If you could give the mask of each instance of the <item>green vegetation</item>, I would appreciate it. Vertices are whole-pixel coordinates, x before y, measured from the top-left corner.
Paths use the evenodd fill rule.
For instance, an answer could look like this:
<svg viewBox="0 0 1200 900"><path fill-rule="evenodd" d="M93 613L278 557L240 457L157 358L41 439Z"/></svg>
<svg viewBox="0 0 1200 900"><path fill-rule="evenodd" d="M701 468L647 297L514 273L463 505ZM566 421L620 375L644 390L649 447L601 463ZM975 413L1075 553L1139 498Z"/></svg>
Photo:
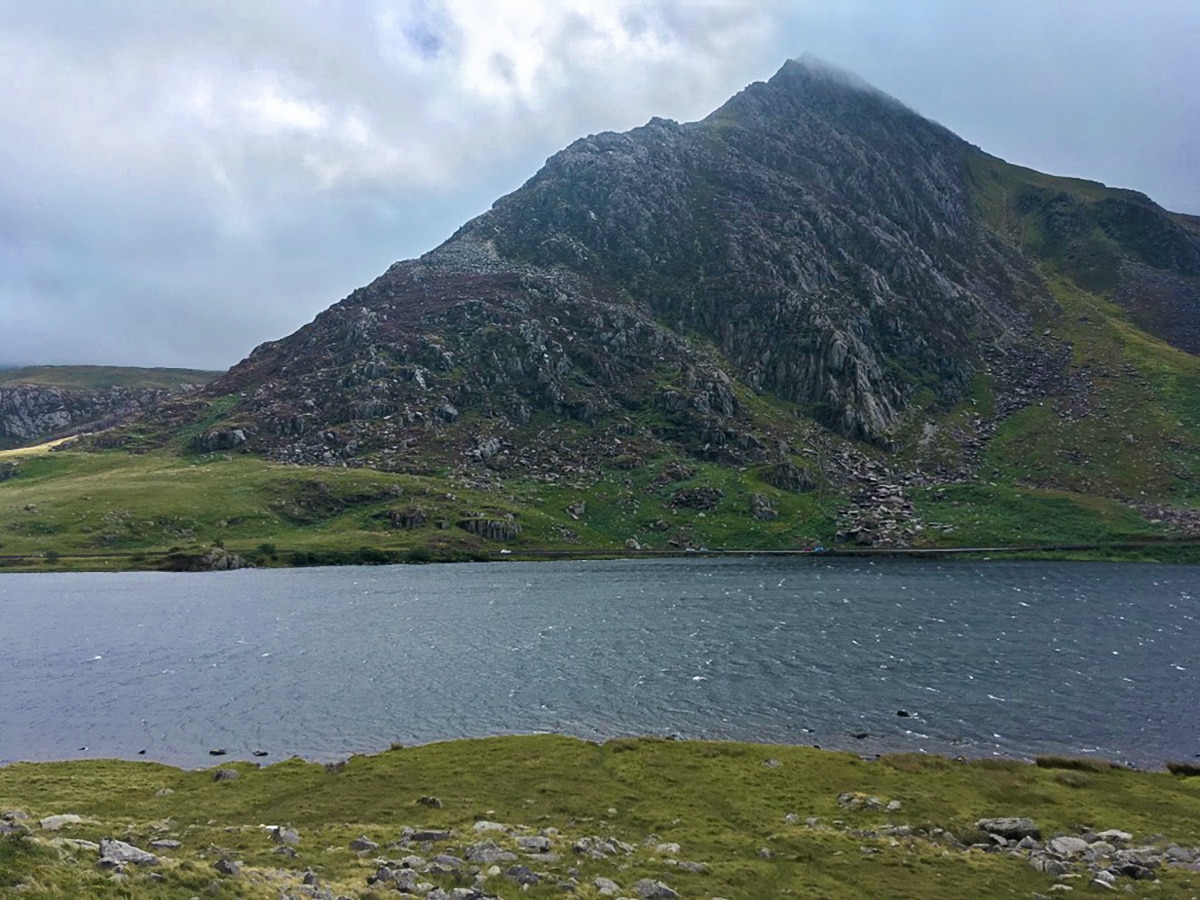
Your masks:
<svg viewBox="0 0 1200 900"><path fill-rule="evenodd" d="M496 558L501 548L519 555L590 553L681 552L687 549L793 550L831 541L838 502L819 488L795 494L766 483L767 465L738 469L666 456L639 456L635 466L621 459L592 476L551 482L513 477L498 485L470 485L440 474L414 475L335 467L309 468L271 464L247 455L180 456L167 449L143 454L31 450L0 453L0 466L16 464L16 475L0 482L0 566L15 569L109 569L177 567L181 557L197 557L216 545L260 566L449 561ZM1106 544L1162 540L1166 532L1123 504L1082 494L993 484L960 484L911 492L915 510L927 524L919 546L944 547ZM750 515L753 494L770 503L778 518L763 521ZM500 535L474 534L463 526L474 518L500 523Z"/></svg>
<svg viewBox="0 0 1200 900"><path fill-rule="evenodd" d="M175 389L185 385L203 385L220 376L222 372L189 369L92 366L33 366L16 369L0 369L0 387L9 387L22 384L68 389L97 390L115 387L142 389Z"/></svg>
<svg viewBox="0 0 1200 900"><path fill-rule="evenodd" d="M150 763L91 761L11 765L0 769L0 810L21 809L32 831L0 840L0 889L29 897L186 897L208 894L215 880L219 896L270 898L295 889L306 869L335 893L358 897L395 897L394 889L367 888L380 860L449 853L462 857L469 846L487 839L515 852L543 879L525 890L501 874L486 876L485 889L502 897L560 897L568 868L578 868L576 897L596 897L595 877L612 878L627 896L638 879L661 879L685 897L944 898L1025 896L1048 892L1058 879L1012 857L965 847L984 839L973 823L987 816L1030 816L1047 836L1118 827L1154 844L1200 845L1200 780L1109 768L1061 770L996 759L965 763L911 753L875 761L807 748L626 738L599 745L564 737L538 736L460 741L394 750L332 766L291 760L261 769L245 762L225 765L239 777L217 781L213 771L185 771ZM97 841L110 836L147 849L153 840L179 840L179 848L160 850L158 867L130 867L121 881L97 865L98 852L72 841ZM1186 897L1200 889L1200 874L1164 865L1153 884L1125 879L1139 896ZM448 840L388 849L406 827L455 831ZM516 843L517 836L546 833L557 859L529 860ZM572 851L573 843L594 836L628 846L600 859ZM39 829L38 818L72 812L84 820L54 833ZM295 856L283 855L266 825L296 830ZM472 883L466 873L420 877L445 888ZM213 867L222 858L243 864L237 876L220 875ZM509 830L476 833L472 826L479 819L503 823ZM364 835L379 848L355 853L349 843ZM867 798L900 802L892 811L862 802ZM668 858L705 864L700 872L668 863Z"/></svg>
<svg viewBox="0 0 1200 900"><path fill-rule="evenodd" d="M512 478L499 490L459 485L445 476L384 473L369 469L317 468L273 465L245 455L179 456L168 450L139 454L25 450L0 454L0 463L15 462L18 474L0 483L0 564L36 569L55 561L58 568L158 567L168 552L198 552L217 544L260 565L425 561L486 558L499 550L624 551L630 537L648 549L721 548L793 548L829 533L833 522L819 506L817 493L795 495L758 481L755 475L701 462L675 466L669 458L643 460L636 469L614 468L584 480L554 483ZM473 517L515 523L521 533L498 539L470 533L460 525ZM750 518L751 493L769 496L780 516L771 522ZM712 507L680 505L696 487L710 491Z"/></svg>

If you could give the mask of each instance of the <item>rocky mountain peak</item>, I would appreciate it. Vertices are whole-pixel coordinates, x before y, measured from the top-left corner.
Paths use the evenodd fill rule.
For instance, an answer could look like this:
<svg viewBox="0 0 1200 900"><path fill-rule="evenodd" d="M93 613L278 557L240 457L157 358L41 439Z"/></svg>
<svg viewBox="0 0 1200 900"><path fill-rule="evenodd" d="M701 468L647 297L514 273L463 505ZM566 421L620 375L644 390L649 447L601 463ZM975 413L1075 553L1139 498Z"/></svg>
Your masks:
<svg viewBox="0 0 1200 900"><path fill-rule="evenodd" d="M682 124L658 118L626 133L590 134L554 155L530 180L420 259L400 262L290 337L264 345L206 392L228 404L219 418L208 407L174 410L171 423L209 419L194 448L246 450L293 462L395 467L432 454L465 466L539 473L619 455L631 437L706 459L798 467L793 451L816 433L882 448L898 447L907 422L956 409L979 384L987 384L990 408L1005 416L1036 401L1064 380L1070 345L1044 325L1062 312L1046 281L1047 260L1090 290L1101 251L1109 283L1135 286L1130 302L1152 323L1169 293L1174 309L1195 306L1191 264L1200 252L1195 230L1153 206L1132 204L1097 185L1072 195L994 159L858 79L810 56L788 62L768 81L751 85L702 121ZM547 443L552 421L593 429L595 438L581 444ZM762 418L761 403L790 410L790 425Z"/></svg>

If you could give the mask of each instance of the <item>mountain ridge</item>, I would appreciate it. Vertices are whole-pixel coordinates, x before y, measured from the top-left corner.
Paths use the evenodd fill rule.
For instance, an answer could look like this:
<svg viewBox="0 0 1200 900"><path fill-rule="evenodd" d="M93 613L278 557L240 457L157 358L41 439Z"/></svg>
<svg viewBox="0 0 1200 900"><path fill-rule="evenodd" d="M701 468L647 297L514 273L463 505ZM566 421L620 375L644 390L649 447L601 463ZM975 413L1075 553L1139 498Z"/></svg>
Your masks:
<svg viewBox="0 0 1200 900"><path fill-rule="evenodd" d="M1138 193L1037 173L994 158L886 95L811 61L789 61L770 80L750 85L701 121L681 124L658 118L628 132L588 135L555 154L529 180L419 259L400 261L288 337L266 343L205 388L81 446L259 457L274 462L440 478L490 497L502 521L534 516L522 484L557 485L591 498L587 517L538 505L549 535L574 531L583 518L604 519L599 533L645 545L651 532L669 532L676 546L719 537L702 518L717 510L761 523L781 542L788 532L893 546L968 537L958 506L1008 502L1028 491L1063 492L1114 517L1116 507L1172 509L1171 522L1187 520L1199 499L1200 231L1194 218L1168 213ZM630 499L641 489L662 496L672 518L690 509L687 535ZM937 505L947 488L962 494L951 507Z"/></svg>

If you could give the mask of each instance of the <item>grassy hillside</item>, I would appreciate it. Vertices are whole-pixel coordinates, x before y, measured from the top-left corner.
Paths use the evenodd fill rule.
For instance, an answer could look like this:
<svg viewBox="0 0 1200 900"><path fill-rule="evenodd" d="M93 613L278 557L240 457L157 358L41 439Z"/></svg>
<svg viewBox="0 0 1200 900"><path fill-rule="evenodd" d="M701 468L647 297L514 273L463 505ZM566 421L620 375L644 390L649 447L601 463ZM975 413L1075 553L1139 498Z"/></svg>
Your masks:
<svg viewBox="0 0 1200 900"><path fill-rule="evenodd" d="M794 494L774 488L749 473L692 461L649 459L637 470L614 469L583 481L552 484L526 479L472 486L446 476L381 473L370 469L283 467L245 456L180 457L167 451L137 455L28 450L0 454L0 472L13 465L18 474L0 482L0 566L11 568L150 568L162 566L168 552L202 553L216 543L261 565L494 558L500 550L632 553L629 538L647 550L681 552L685 547L747 550L796 549L830 541L835 525L832 508L836 499L817 492ZM1059 491L967 485L917 492L917 511L931 523L918 544L945 547L1145 541L1165 537L1169 531L1117 503ZM769 497L780 517L761 522L750 516L751 494ZM477 521L497 522L500 533L478 533ZM1178 558L1164 549L1142 558ZM713 505L688 506L686 500L697 496ZM520 533L503 532L515 524Z"/></svg>
<svg viewBox="0 0 1200 900"><path fill-rule="evenodd" d="M397 897L391 884L368 885L384 859L419 867L441 852L461 859L491 846L513 854L493 865L466 861L456 874L421 873L418 880L447 889L476 883L492 897L559 897L570 883L575 897L600 897L596 878L612 879L628 897L643 878L663 882L682 897L745 900L784 895L818 898L971 898L1052 896L1064 886L1085 890L1091 877L1077 860L1063 878L1034 870L1031 850L1000 851L974 824L984 817L1029 816L1042 831L1042 844L1056 835L1121 828L1150 857L1172 843L1189 849L1200 843L1200 779L1108 768L1093 761L1045 760L1057 769L995 759L963 763L913 754L872 761L808 748L627 738L598 745L564 737L540 736L463 741L399 749L329 767L294 759L261 769L245 762L221 766L237 776L216 781L214 770L187 772L151 763L95 761L11 765L0 769L0 810L20 810L30 831L0 836L0 893L23 897L170 898L206 895L265 898L296 894L305 873L335 896ZM1120 875L1115 884L1139 896L1190 897L1200 890L1200 874L1165 864L1148 871L1153 882ZM120 880L98 865L97 842L113 837L150 850L150 841L178 841L161 850L157 866L129 866ZM83 819L58 831L43 830L38 819L67 812ZM399 844L408 828L445 832ZM236 875L214 868L222 860L239 863ZM492 830L476 830L479 821L497 823Z"/></svg>
<svg viewBox="0 0 1200 900"><path fill-rule="evenodd" d="M92 366L33 366L13 369L0 369L0 387L28 385L84 390L100 390L116 387L139 389L176 389L184 385L203 385L219 376L222 372L189 369Z"/></svg>

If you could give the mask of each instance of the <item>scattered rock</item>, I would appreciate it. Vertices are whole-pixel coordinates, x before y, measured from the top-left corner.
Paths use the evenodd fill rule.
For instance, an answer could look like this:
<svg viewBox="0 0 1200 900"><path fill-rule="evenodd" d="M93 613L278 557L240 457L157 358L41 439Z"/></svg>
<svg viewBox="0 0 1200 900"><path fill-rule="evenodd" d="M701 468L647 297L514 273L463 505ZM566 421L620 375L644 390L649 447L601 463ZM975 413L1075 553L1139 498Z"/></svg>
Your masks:
<svg viewBox="0 0 1200 900"><path fill-rule="evenodd" d="M531 870L528 866L521 865L511 867L504 872L505 878L516 882L522 885L535 885L539 883L540 879L538 875Z"/></svg>
<svg viewBox="0 0 1200 900"><path fill-rule="evenodd" d="M678 893L665 883L657 880L647 878L637 881L633 887L636 894L643 900L668 900L679 897Z"/></svg>
<svg viewBox="0 0 1200 900"><path fill-rule="evenodd" d="M485 820L479 820L474 823L473 830L478 833L493 831L498 831L505 832L509 830L509 826L504 824Z"/></svg>
<svg viewBox="0 0 1200 900"><path fill-rule="evenodd" d="M437 874L445 874L459 871L464 866L464 861L457 857L446 854L440 854L433 857L429 862L429 872Z"/></svg>
<svg viewBox="0 0 1200 900"><path fill-rule="evenodd" d="M378 849L379 845L364 835L357 838L350 842L349 847L352 851L361 852L373 851Z"/></svg>
<svg viewBox="0 0 1200 900"><path fill-rule="evenodd" d="M759 521L773 521L777 519L779 514L771 500L767 495L757 492L752 494L750 504L750 514L752 519Z"/></svg>
<svg viewBox="0 0 1200 900"><path fill-rule="evenodd" d="M41 829L49 831L57 831L67 825L80 824L83 820L80 816L73 814L61 814L45 817L38 821Z"/></svg>
<svg viewBox="0 0 1200 900"><path fill-rule="evenodd" d="M502 848L489 840L468 847L466 854L466 860L473 863L486 865L501 862L515 861L519 858L512 852Z"/></svg>
<svg viewBox="0 0 1200 900"><path fill-rule="evenodd" d="M422 829L411 832L407 839L412 841L421 843L432 842L440 842L450 840L453 835L453 831L445 830Z"/></svg>
<svg viewBox="0 0 1200 900"><path fill-rule="evenodd" d="M110 868L115 868L128 864L143 866L154 866L159 864L159 859L153 854L127 843L112 839L102 839L99 845L100 865Z"/></svg>
<svg viewBox="0 0 1200 900"><path fill-rule="evenodd" d="M975 826L985 833L996 834L1009 839L1018 840L1027 836L1036 839L1041 839L1041 830L1029 817L1000 817L979 819Z"/></svg>
<svg viewBox="0 0 1200 900"><path fill-rule="evenodd" d="M226 876L235 877L240 875L242 866L240 861L231 860L226 858L218 859L212 866L218 872Z"/></svg>
<svg viewBox="0 0 1200 900"><path fill-rule="evenodd" d="M1050 852L1060 857L1067 858L1073 857L1083 854L1089 847L1088 842L1081 838L1069 836L1058 836L1047 842L1046 849Z"/></svg>
<svg viewBox="0 0 1200 900"><path fill-rule="evenodd" d="M229 769L219 769L214 773L213 780L219 782L234 780L239 778L240 774L237 770Z"/></svg>

